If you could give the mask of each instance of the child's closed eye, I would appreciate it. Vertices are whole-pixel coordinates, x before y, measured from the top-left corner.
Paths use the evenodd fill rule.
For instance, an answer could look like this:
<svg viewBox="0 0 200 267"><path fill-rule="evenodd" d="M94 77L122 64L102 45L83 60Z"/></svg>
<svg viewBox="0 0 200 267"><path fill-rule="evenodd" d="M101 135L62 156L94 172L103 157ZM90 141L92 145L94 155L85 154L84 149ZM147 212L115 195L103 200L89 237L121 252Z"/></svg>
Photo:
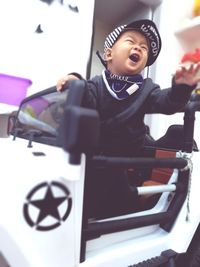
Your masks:
<svg viewBox="0 0 200 267"><path fill-rule="evenodd" d="M132 44L135 44L135 41L133 39L129 38L127 38L126 41Z"/></svg>
<svg viewBox="0 0 200 267"><path fill-rule="evenodd" d="M141 45L141 48L146 51L148 51L149 50L147 46L145 45Z"/></svg>

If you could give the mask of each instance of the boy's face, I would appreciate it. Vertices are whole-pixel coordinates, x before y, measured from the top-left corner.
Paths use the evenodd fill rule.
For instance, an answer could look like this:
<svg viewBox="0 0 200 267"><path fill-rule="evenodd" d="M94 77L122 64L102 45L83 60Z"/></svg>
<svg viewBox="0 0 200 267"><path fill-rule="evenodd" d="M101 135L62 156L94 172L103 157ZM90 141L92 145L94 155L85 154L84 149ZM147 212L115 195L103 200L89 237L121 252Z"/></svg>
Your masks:
<svg viewBox="0 0 200 267"><path fill-rule="evenodd" d="M144 35L137 31L133 30L128 30L120 35L119 39L115 43L112 48L108 48L105 53L105 58L107 62L107 67L113 74L122 75L129 75L138 74L145 68L148 58L149 49L147 40Z"/></svg>

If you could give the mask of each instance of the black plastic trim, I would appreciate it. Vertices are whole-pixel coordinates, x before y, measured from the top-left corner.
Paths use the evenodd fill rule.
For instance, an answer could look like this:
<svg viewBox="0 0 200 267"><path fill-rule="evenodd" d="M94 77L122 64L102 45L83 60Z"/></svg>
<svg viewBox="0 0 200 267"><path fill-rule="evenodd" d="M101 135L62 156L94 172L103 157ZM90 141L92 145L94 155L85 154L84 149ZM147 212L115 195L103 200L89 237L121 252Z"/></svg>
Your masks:
<svg viewBox="0 0 200 267"><path fill-rule="evenodd" d="M152 258L139 263L137 264L127 266L129 267L156 267L163 266L164 263L166 267L176 266L175 265L175 258L178 254L175 251L171 250L165 250L167 251L163 251L160 256L154 257Z"/></svg>
<svg viewBox="0 0 200 267"><path fill-rule="evenodd" d="M167 211L155 214L151 214L123 219L119 219L106 221L94 222L89 222L86 228L83 230L86 240L94 239L100 237L101 235L118 232L147 226L159 224L164 230L169 232L186 198L187 194L188 182L189 172L187 171L185 172L179 172L179 174L177 186L178 190L176 191L175 196L172 201L167 210Z"/></svg>

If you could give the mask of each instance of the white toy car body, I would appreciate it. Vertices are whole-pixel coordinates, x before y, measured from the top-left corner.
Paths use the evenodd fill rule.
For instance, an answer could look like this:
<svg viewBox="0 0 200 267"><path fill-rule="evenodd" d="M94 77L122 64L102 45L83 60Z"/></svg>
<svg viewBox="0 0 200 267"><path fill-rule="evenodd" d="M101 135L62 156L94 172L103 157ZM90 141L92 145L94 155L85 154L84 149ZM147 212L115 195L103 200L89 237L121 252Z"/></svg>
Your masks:
<svg viewBox="0 0 200 267"><path fill-rule="evenodd" d="M187 142L185 151L173 150L175 157L167 156L161 160L153 157L141 159L119 159L94 156L87 158L87 153L92 150L98 137L98 114L93 111L81 108L79 101L75 101L64 93L57 93L51 89L43 94L39 93L24 100L14 122L13 130L8 138L0 138L1 185L0 190L0 267L89 267L160 266L185 266L182 262L186 262L190 267L198 266L195 259L199 254L200 242L191 240L198 238L199 232L200 213L198 207L200 199L199 187L200 157L200 152ZM113 163L113 168L118 164L122 164L128 168L145 166L149 168L156 166L160 168L164 167L168 169L172 166L172 172L166 184L157 184L153 186L139 186L135 187L138 197L159 194L159 197L151 207L140 211L107 218L90 218L86 215L88 211L87 200L87 170L86 166L88 161L92 164L98 164L106 166ZM44 108L40 115L33 114L35 105L34 101L39 98L43 100L55 99L50 104L38 104ZM200 109L198 98L195 105L191 104L193 114ZM84 85L81 81L74 85L78 91L83 89ZM195 242L195 250L190 250L192 242ZM74 94L74 90L70 90L69 94ZM64 107L59 114L60 106ZM55 135L52 129L58 131ZM60 115L55 119L54 114ZM51 106L50 112L46 110ZM46 113L41 115L44 109Z"/></svg>

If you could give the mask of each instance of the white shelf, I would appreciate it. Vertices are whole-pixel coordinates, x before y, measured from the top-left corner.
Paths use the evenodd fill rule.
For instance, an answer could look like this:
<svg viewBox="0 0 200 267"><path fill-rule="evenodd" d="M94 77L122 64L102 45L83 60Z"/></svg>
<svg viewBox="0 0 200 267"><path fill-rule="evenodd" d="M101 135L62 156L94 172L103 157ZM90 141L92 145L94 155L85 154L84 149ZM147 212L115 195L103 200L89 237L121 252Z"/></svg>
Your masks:
<svg viewBox="0 0 200 267"><path fill-rule="evenodd" d="M200 16L190 19L186 20L174 33L177 38L183 46L184 47L188 50L189 49L194 49L198 47L200 47Z"/></svg>
<svg viewBox="0 0 200 267"><path fill-rule="evenodd" d="M190 19L185 20L179 28L175 31L175 35L178 36L182 36L192 31L193 32L200 31L200 16Z"/></svg>

